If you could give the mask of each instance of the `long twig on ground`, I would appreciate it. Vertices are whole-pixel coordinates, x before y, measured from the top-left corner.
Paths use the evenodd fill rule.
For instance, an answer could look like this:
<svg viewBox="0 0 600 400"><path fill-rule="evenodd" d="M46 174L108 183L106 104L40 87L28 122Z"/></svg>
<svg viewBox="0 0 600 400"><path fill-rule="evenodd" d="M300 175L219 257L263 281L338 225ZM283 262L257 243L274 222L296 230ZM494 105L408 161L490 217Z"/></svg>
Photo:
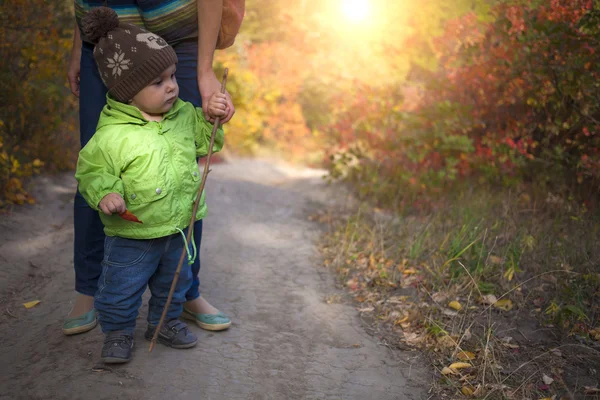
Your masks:
<svg viewBox="0 0 600 400"><path fill-rule="evenodd" d="M194 203L191 220L187 230L186 241L186 246L182 251L177 268L174 275L172 283L165 306L158 324L156 327L154 334L149 347L149 352L152 351L157 340L159 332L162 327L176 287L185 256L187 247L188 247L191 239L197 211L208 174L210 171L210 160L213 152L213 148L216 134L220 124L220 117L217 117L214 123L209 146L200 187L198 191L197 197ZM228 68L225 69L221 86L221 93L225 93L226 84L228 75Z"/></svg>

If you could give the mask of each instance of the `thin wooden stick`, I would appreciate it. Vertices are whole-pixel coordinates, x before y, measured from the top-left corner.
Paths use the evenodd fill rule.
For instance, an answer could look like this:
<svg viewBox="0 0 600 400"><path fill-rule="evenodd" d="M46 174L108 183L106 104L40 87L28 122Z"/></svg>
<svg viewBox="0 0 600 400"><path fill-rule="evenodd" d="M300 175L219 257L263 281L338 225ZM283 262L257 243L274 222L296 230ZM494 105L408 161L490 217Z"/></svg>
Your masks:
<svg viewBox="0 0 600 400"><path fill-rule="evenodd" d="M208 174L210 171L209 167L213 149L216 133L220 124L220 117L216 117L213 128L207 157L205 163L201 184L198 193L197 197L194 203L191 220L187 231L186 240L186 247L182 251L177 268L175 272L169 294L160 319L155 331L149 347L149 352L152 352L153 349L158 337L159 332L163 325L177 284L187 249L191 239L197 211ZM228 68L225 68L221 86L221 93L225 93L226 84L228 75Z"/></svg>

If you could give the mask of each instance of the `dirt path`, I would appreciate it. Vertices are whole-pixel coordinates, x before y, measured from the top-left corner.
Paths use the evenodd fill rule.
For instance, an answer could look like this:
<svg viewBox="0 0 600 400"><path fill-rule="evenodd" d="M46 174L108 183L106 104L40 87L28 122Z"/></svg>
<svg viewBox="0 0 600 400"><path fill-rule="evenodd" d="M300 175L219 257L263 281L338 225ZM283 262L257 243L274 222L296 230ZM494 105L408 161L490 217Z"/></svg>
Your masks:
<svg viewBox="0 0 600 400"><path fill-rule="evenodd" d="M326 304L324 297L337 293L331 274L321 267L315 243L319 236L319 227L306 219L311 210L328 200L333 192L325 188L317 171L284 168L262 161L242 160L214 166L208 182L209 216L206 220L202 252L201 288L206 298L232 317L233 325L227 332L211 333L192 327L199 338L199 346L190 350L172 350L159 345L150 355L144 338L147 296L138 321L134 359L129 364L101 372L92 370L98 361L102 338L99 327L89 333L72 337L64 337L59 327L63 317L69 312L73 295L71 200L76 185L70 174L38 178L36 182L39 205L21 208L9 215L0 215L0 355L0 399L361 399L425 399L426 377L416 354L391 351L365 332L353 307L342 304ZM32 309L25 309L21 303L38 299L42 302Z"/></svg>

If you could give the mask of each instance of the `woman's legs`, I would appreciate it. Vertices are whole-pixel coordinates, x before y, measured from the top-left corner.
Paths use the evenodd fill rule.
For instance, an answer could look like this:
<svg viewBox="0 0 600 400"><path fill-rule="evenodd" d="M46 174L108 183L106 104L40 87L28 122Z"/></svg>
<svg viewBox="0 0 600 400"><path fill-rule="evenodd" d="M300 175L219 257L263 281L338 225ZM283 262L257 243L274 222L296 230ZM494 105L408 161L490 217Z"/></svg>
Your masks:
<svg viewBox="0 0 600 400"><path fill-rule="evenodd" d="M79 293L69 317L77 317L90 311L93 307L93 297L96 292L98 279L102 271L101 263L103 258L104 235L103 228L98 213L89 207L78 190L74 200L74 263L76 284L75 289ZM80 140L82 148L89 141L95 132L100 114L105 104L106 89L100 77L93 56L93 46L84 43L82 48L80 78L80 98L79 102L80 108Z"/></svg>
<svg viewBox="0 0 600 400"><path fill-rule="evenodd" d="M195 40L180 43L174 46L178 59L176 75L180 91L179 95L182 100L190 102L197 107L202 107L202 99L199 91L197 77L197 43ZM192 284L186 295L187 301L184 307L193 313L206 314L217 314L220 312L203 298L198 291L199 285L200 256L198 256L192 266ZM194 227L194 237L199 255L202 233L202 221L197 221Z"/></svg>

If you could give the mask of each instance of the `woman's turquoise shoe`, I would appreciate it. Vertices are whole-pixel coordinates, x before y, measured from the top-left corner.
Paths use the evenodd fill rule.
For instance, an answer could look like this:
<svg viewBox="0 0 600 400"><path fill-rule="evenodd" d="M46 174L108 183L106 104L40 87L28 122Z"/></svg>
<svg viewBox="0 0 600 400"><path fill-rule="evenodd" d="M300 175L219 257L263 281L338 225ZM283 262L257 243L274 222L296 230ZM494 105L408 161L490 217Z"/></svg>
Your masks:
<svg viewBox="0 0 600 400"><path fill-rule="evenodd" d="M76 317L66 318L63 324L63 333L66 335L73 335L86 332L92 330L97 324L97 314L95 309L92 310L80 316Z"/></svg>
<svg viewBox="0 0 600 400"><path fill-rule="evenodd" d="M185 319L191 320L195 322L200 328L211 331L219 331L227 329L231 325L231 321L229 317L225 314L221 312L217 314L206 314L194 313L188 310L184 307L181 317Z"/></svg>

